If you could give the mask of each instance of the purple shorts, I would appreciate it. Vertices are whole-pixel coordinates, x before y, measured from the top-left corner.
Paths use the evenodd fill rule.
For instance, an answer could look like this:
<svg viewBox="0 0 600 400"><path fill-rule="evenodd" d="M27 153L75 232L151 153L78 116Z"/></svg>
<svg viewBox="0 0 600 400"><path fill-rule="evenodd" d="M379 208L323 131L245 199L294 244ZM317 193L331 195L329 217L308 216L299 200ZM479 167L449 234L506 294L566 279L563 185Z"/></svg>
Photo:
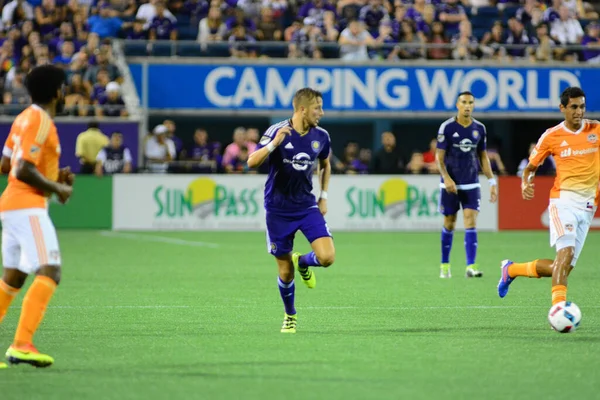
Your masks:
<svg viewBox="0 0 600 400"><path fill-rule="evenodd" d="M481 195L480 188L473 188L475 189L463 190L458 189L457 194L448 193L445 189L440 189L439 212L445 216L453 215L457 214L461 207L463 209L472 209L480 212L480 205Z"/></svg>
<svg viewBox="0 0 600 400"><path fill-rule="evenodd" d="M292 252L294 239L296 233L299 229L310 243L321 237L332 237L324 218L317 207L308 209L304 212L284 215L282 214L276 214L268 211L266 212L267 240L267 249L269 253L275 256L281 256Z"/></svg>

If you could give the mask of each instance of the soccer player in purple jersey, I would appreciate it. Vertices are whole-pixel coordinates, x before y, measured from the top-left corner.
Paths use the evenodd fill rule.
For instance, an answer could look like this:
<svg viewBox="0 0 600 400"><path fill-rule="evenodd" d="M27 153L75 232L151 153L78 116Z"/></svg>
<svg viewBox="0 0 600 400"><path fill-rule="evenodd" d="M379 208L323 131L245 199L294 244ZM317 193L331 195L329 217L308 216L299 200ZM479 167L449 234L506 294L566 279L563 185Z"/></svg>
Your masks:
<svg viewBox="0 0 600 400"><path fill-rule="evenodd" d="M314 288L316 284L316 277L310 266L327 267L334 263L335 251L332 236L324 219L327 209L327 191L331 174L330 157L330 138L328 132L318 126L318 122L324 116L322 94L310 88L304 88L297 91L293 100L294 111L292 118L271 126L261 138L255 152L250 155L248 162L249 168L256 168L268 159L269 165L269 172L265 187L264 199L266 214L267 236L267 249L275 258L279 269L278 284L285 311L282 333L296 333L297 316L294 304L295 290L294 277L296 269L307 288ZM310 243L313 251L307 254L292 253L294 237L297 231L301 231ZM316 168L320 179L320 195L317 201L312 193L312 175Z"/></svg>
<svg viewBox="0 0 600 400"><path fill-rule="evenodd" d="M436 158L441 177L441 187L439 211L444 215L444 220L441 237L441 265L440 278L451 278L451 270L449 260L456 220L458 211L462 206L465 230L466 277L481 277L482 273L476 263L477 241L476 221L480 208L481 194L478 174L480 161L483 172L490 182L490 200L493 204L497 199L497 186L491 167L486 148L486 130L485 125L473 118L474 96L469 92L463 92L458 95L456 106L458 110L457 116L449 119L442 123L438 132Z"/></svg>

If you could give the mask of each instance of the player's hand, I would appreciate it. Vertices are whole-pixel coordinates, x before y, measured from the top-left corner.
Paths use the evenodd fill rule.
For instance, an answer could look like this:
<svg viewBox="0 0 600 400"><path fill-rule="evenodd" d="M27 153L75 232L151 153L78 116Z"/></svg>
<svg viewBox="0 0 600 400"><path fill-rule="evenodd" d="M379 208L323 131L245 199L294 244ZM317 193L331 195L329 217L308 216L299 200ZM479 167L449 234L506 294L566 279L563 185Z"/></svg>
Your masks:
<svg viewBox="0 0 600 400"><path fill-rule="evenodd" d="M70 167L66 166L68 167L62 168L59 171L59 180L57 180L61 183L64 183L70 186L73 186L75 178L75 174L72 173Z"/></svg>
<svg viewBox="0 0 600 400"><path fill-rule="evenodd" d="M278 146L282 143L286 136L290 136L291 134L291 128L290 126L286 126L284 127L279 129L275 137L272 142L274 146Z"/></svg>
<svg viewBox="0 0 600 400"><path fill-rule="evenodd" d="M497 189L497 185L491 185L490 190L490 201L491 203L495 203L497 200L498 196Z"/></svg>
<svg viewBox="0 0 600 400"><path fill-rule="evenodd" d="M64 204L68 201L72 194L72 187L66 184L61 183L57 183L58 187L56 193L60 203Z"/></svg>
<svg viewBox="0 0 600 400"><path fill-rule="evenodd" d="M522 183L522 196L524 200L532 200L534 197L534 184L532 183Z"/></svg>
<svg viewBox="0 0 600 400"><path fill-rule="evenodd" d="M457 194L457 190L455 182L450 178L448 177L449 178L444 178L444 182L446 190L449 193Z"/></svg>
<svg viewBox="0 0 600 400"><path fill-rule="evenodd" d="M319 210L323 216L327 213L327 200L322 198L321 197L318 201L318 206Z"/></svg>

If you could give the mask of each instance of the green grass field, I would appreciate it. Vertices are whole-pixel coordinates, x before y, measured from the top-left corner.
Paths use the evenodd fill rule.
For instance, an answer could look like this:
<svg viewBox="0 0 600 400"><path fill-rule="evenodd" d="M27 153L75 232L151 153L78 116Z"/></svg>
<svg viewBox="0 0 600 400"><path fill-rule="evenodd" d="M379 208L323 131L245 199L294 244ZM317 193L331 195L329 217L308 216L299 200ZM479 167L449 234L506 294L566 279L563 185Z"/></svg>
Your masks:
<svg viewBox="0 0 600 400"><path fill-rule="evenodd" d="M562 335L550 330L546 317L550 304L550 281L518 278L505 300L499 299L496 292L500 260L507 257L522 260L553 256L546 233L480 233L478 259L485 276L479 280L465 280L463 234L456 233L452 259L454 277L450 280L439 280L439 234L399 233L340 233L336 234L337 261L329 270L317 269L318 286L311 291L298 281L296 295L300 323L296 336L279 333L284 312L276 285L276 264L266 252L263 233L117 233L89 231L60 231L64 265L63 280L35 340L39 349L54 356L57 364L43 371L23 366L0 371L0 399L26 399L288 399L561 399L571 396L586 399L598 397L598 354L600 346L599 234L592 233L570 282L569 298L579 304L584 317L577 333ZM22 293L0 328L0 346L9 346L18 318ZM300 236L296 247L304 252L310 247Z"/></svg>

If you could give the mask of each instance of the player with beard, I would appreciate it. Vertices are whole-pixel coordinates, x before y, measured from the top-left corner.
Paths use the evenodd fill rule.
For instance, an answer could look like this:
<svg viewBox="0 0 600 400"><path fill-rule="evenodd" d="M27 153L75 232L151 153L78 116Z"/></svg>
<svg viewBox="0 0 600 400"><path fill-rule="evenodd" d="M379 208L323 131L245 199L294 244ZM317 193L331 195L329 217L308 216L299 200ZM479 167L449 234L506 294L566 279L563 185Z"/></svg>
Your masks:
<svg viewBox="0 0 600 400"><path fill-rule="evenodd" d="M59 169L60 147L59 138L53 119L64 107L64 93L65 73L60 68L50 65L45 65L33 69L26 78L26 87L32 100L32 105L19 114L13 123L2 153L4 160L10 159L10 166L3 165L3 171L9 173L8 184L0 198L0 217L2 224L2 250L3 274L0 283L0 323L4 317L12 301L24 285L28 276L32 273L35 277L23 300L20 318L13 343L5 353L10 364L26 363L38 367L49 367L54 361L52 357L39 353L33 344L33 337L43 318L46 309L60 281L61 269L61 257L56 232L48 213L48 199L53 193L63 205L71 196L74 176L69 169Z"/></svg>
<svg viewBox="0 0 600 400"><path fill-rule="evenodd" d="M310 266L329 267L334 261L335 251L332 237L324 218L327 211L327 191L331 174L330 157L330 138L328 132L318 126L318 122L324 116L322 94L310 88L303 88L296 92L293 101L294 112L292 118L271 126L262 137L255 152L250 155L248 162L249 168L256 168L268 159L269 172L265 188L264 200L266 213L267 237L267 249L275 258L279 269L278 284L285 311L281 333L295 333L297 325L294 276L297 269L307 288L314 288L316 284L316 277ZM292 253L294 237L297 231L301 231L311 245L313 251L307 254ZM312 175L316 168L320 179L320 193L318 201L312 193Z"/></svg>

